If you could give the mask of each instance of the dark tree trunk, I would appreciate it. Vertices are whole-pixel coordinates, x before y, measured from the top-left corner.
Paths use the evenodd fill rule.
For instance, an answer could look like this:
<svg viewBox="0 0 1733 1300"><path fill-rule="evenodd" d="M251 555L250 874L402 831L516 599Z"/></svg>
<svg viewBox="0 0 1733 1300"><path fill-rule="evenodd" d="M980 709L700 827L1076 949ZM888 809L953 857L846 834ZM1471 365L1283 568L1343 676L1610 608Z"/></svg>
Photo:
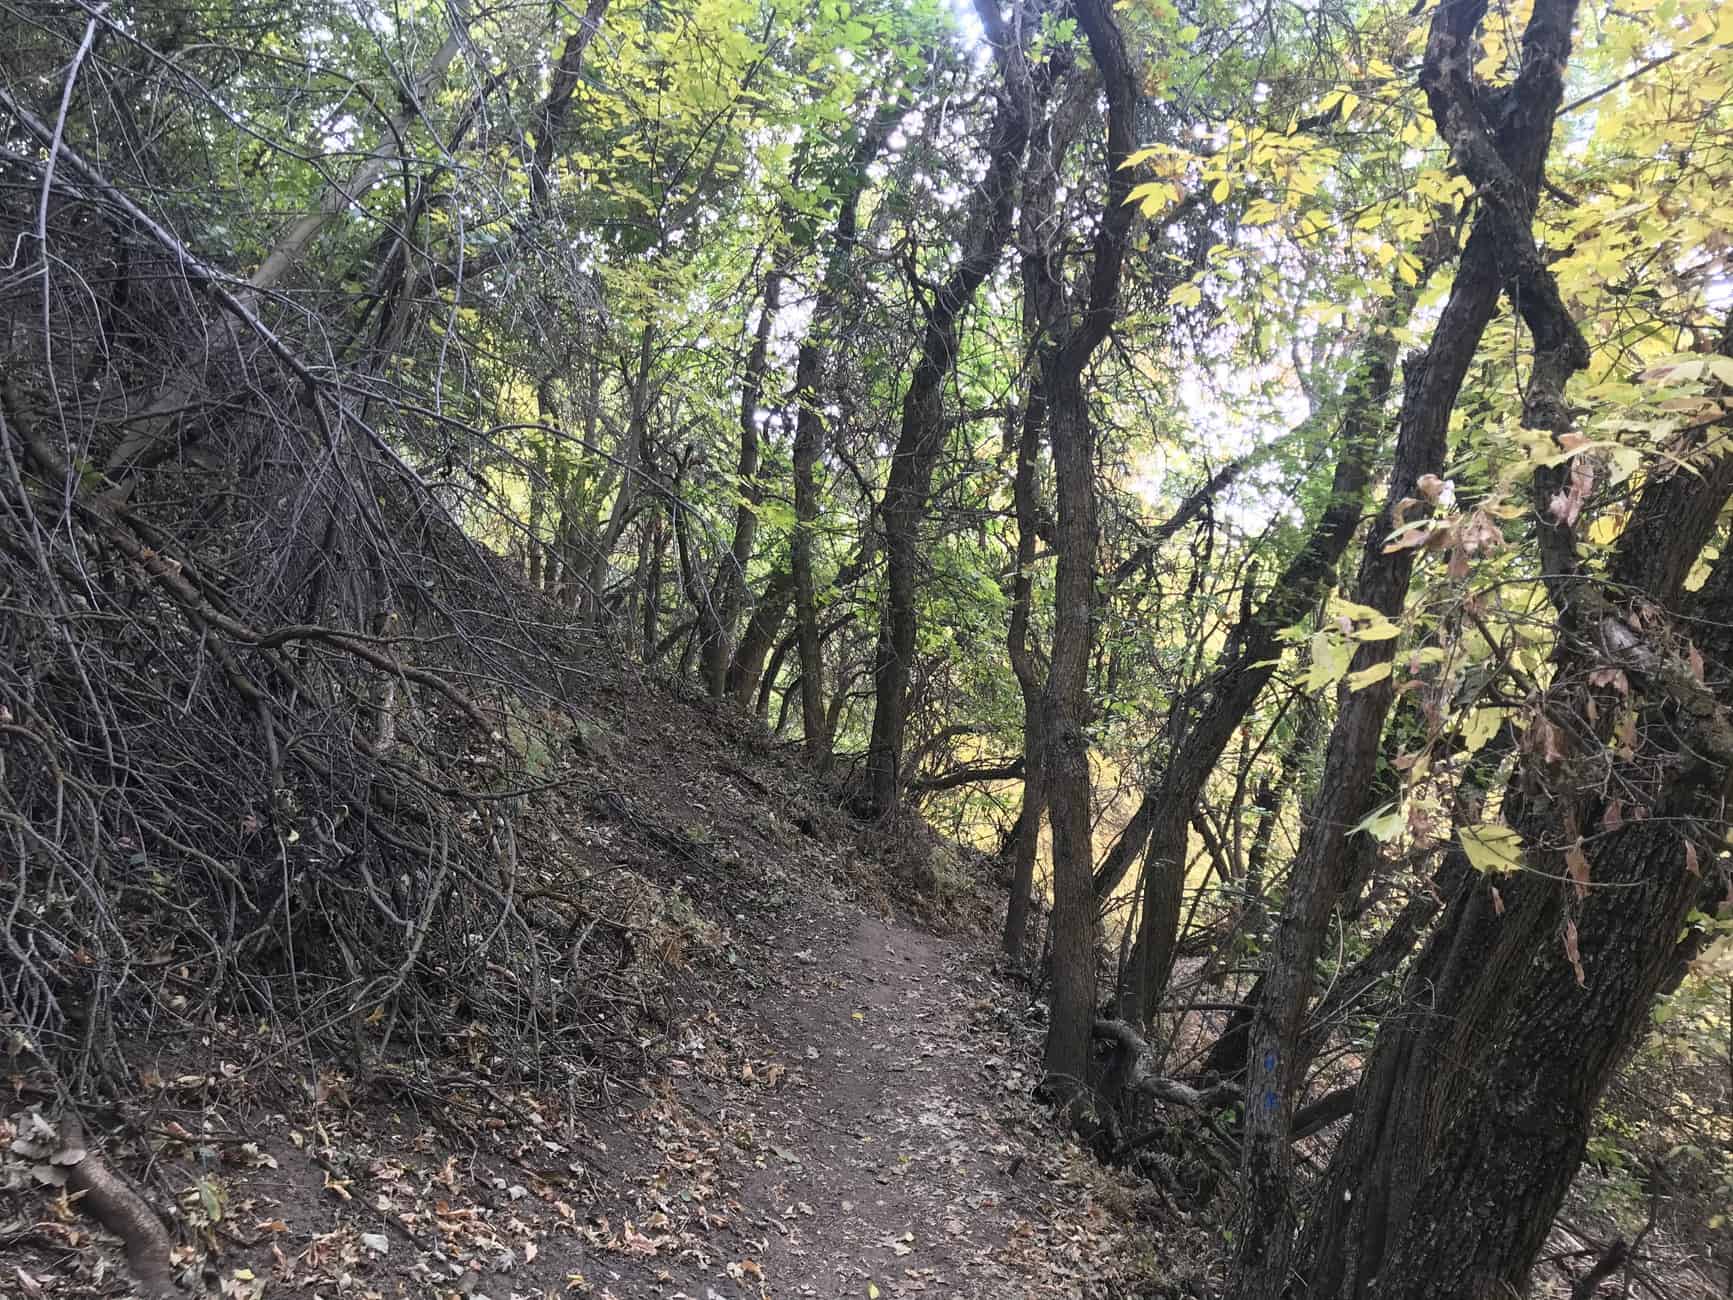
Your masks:
<svg viewBox="0 0 1733 1300"><path fill-rule="evenodd" d="M627 376L628 421L616 493L606 525L601 530L593 553L586 557L582 576L573 568L574 597L587 620L598 625L606 615L601 596L607 585L608 565L637 508L640 479L648 467L651 406L654 399L651 382L654 335L653 326L646 324L640 334L635 365Z"/></svg>
<svg viewBox="0 0 1733 1300"><path fill-rule="evenodd" d="M1241 932L1250 942L1261 943L1266 927L1270 853L1285 798L1291 789L1296 793L1296 803L1305 806L1298 789L1303 768L1315 752L1322 735L1322 712L1318 701L1308 696L1296 700L1294 731L1284 747L1273 784L1268 777L1262 779L1252 801L1257 816L1252 841L1247 853L1245 877L1241 882L1246 900Z"/></svg>
<svg viewBox="0 0 1733 1300"><path fill-rule="evenodd" d="M646 664L652 662L657 652L661 611L661 590L663 579L663 566L667 543L667 536L659 507L653 507L644 528L648 559L644 570L641 639L641 657Z"/></svg>
<svg viewBox="0 0 1733 1300"><path fill-rule="evenodd" d="M1088 736L1088 671L1094 642L1098 537L1093 426L1082 381L1085 369L1117 319L1124 257L1135 213L1126 201L1133 180L1126 163L1133 149L1138 82L1108 0L1078 0L1072 7L1103 83L1107 107L1106 183L1092 251L1086 297L1076 326L1055 342L1042 378L1047 398L1057 493L1055 631L1042 704L1043 775L1051 828L1054 889L1052 991L1044 1067L1048 1088L1060 1097L1077 1098L1086 1083L1095 1012L1095 912L1092 886L1093 840Z"/></svg>
<svg viewBox="0 0 1733 1300"><path fill-rule="evenodd" d="M1435 13L1422 77L1440 133L1457 147L1457 159L1475 183L1488 185L1451 293L1424 359L1411 377L1405 397L1390 495L1361 566L1356 598L1393 619L1400 617L1414 561L1411 548L1384 549L1399 501L1423 496L1418 480L1443 469L1449 420L1463 381L1506 282L1533 326L1537 301L1559 299L1549 274L1534 261L1539 278L1516 283L1510 269L1522 243L1534 248L1530 228L1569 52L1576 0L1540 0L1524 36L1523 68L1495 135L1486 134L1468 59L1485 0L1447 0ZM1287 1287L1293 1223L1290 1204L1292 1112L1303 1084L1300 1033L1329 916L1344 888L1351 859L1344 842L1373 780L1384 723L1396 693L1392 675L1362 690L1342 693L1316 806L1291 874L1290 891L1249 1053L1242 1205L1234 1293L1238 1300L1276 1300ZM1566 374L1587 364L1587 348L1560 308L1537 337L1537 385L1556 336L1566 347L1565 370L1553 377L1561 389ZM1364 643L1354 658L1357 671L1392 660L1394 642ZM1478 174L1488 167L1482 153L1492 153L1498 177Z"/></svg>
<svg viewBox="0 0 1733 1300"><path fill-rule="evenodd" d="M793 593L793 573L788 569L778 569L768 578L738 643L728 674L728 693L743 709L752 707L766 659L778 641Z"/></svg>
<svg viewBox="0 0 1733 1300"><path fill-rule="evenodd" d="M1013 224L1014 200L1033 114L1025 43L1036 25L1017 0L1009 28L992 0L977 0L976 6L1003 77L989 138L987 170L969 205L970 217L958 264L927 306L920 350L903 403L901 425L880 510L887 564L886 592L874 657L875 706L861 804L864 812L882 814L894 809L899 800L907 695L917 637L917 558L920 529L926 515L932 476L944 442L943 385L955 363L963 316L980 286L999 261Z"/></svg>
<svg viewBox="0 0 1733 1300"><path fill-rule="evenodd" d="M793 458L795 529L792 542L791 566L800 657L803 739L809 762L821 770L830 764L830 739L824 702L818 590L813 568L813 544L819 513L817 470L825 439L822 385L828 342L826 335L834 322L849 275L857 232L860 197L867 182L868 170L902 111L901 101L878 114L856 145L838 212L832 250L807 333L798 353L794 399L797 408Z"/></svg>
<svg viewBox="0 0 1733 1300"><path fill-rule="evenodd" d="M1721 886L1702 867L1727 831L1726 777L1733 764L1733 560L1725 553L1673 628L1650 616L1634 649L1606 629L1636 602L1671 615L1681 602L1681 586L1733 490L1733 459L1722 455L1697 474L1680 472L1649 477L1614 557L1610 587L1561 583L1587 636L1561 642L1545 716L1579 721L1557 765L1531 753L1506 793L1506 813L1535 869L1488 880L1467 872L1407 983L1404 1013L1386 1018L1361 1084L1352 1129L1337 1150L1298 1258L1310 1296L1335 1298L1521 1294L1542 1240L1580 1162L1594 1108L1619 1062L1643 1030L1653 999L1677 984L1701 934L1681 936L1690 907L1712 908ZM1608 745L1609 718L1626 703L1640 711L1633 744ZM1688 626L1707 667L1702 680L1680 657L1677 626ZM1591 671L1611 664L1627 675L1630 695L1588 684ZM1552 550L1551 579L1575 564L1573 537ZM1583 853L1588 884L1570 885L1565 855Z"/></svg>
<svg viewBox="0 0 1733 1300"><path fill-rule="evenodd" d="M1043 681L1029 637L1034 585L1030 570L1037 541L1035 463L1039 450L1042 419L1034 407L1045 402L1037 384L1030 394L1031 409L1025 412L1019 446L1014 490L1018 527L1017 572L1013 580L1013 601L1008 633L1008 653L1024 702L1024 782L1022 806L1013 840L1011 881L1003 939L1003 951L1020 965L1026 958L1027 929L1042 822L1046 811Z"/></svg>
<svg viewBox="0 0 1733 1300"><path fill-rule="evenodd" d="M701 662L705 688L713 699L722 699L727 692L728 672L734 658L734 634L747 593L747 571L752 557L763 490L758 478L760 455L760 418L771 334L779 311L785 272L779 266L767 274L760 310L744 370L738 423L740 434L736 472L736 490L739 495L731 547L722 560L709 590L710 609L698 611L703 632Z"/></svg>
<svg viewBox="0 0 1733 1300"><path fill-rule="evenodd" d="M1042 534L1052 539L1052 520L1042 514L1038 481L1039 461L1047 427L1048 405L1045 380L1055 333L1062 327L1063 295L1054 255L1052 215L1060 167L1073 135L1065 100L1058 111L1045 114L1031 144L1022 204L1019 238L1020 269L1023 286L1023 324L1029 385L1018 429L1013 487L1017 537L1006 650L1023 700L1024 787L1022 807L1012 842L1011 880L1002 947L1015 963L1023 963L1027 954L1027 925L1043 819L1046 815L1044 678L1032 627L1035 590L1033 568ZM1039 96L1044 106L1056 82L1071 66L1057 58L1040 68Z"/></svg>

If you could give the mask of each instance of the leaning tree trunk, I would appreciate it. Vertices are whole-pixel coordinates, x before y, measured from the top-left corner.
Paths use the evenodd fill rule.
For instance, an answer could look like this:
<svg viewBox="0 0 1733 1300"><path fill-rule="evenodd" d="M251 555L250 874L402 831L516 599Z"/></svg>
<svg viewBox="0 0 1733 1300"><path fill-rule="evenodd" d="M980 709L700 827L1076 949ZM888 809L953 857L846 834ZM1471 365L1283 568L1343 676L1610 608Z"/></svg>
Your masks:
<svg viewBox="0 0 1733 1300"><path fill-rule="evenodd" d="M1360 523L1364 493L1382 441L1384 405L1389 393L1396 342L1390 330L1406 318L1419 286L1403 286L1365 343L1348 390L1337 437L1338 449L1329 502L1298 552L1275 581L1268 595L1232 629L1210 676L1169 716L1170 753L1143 797L1149 811L1138 821L1147 833L1137 939L1120 982L1119 1014L1135 1024L1147 1021L1166 986L1178 941L1186 870L1189 820L1221 755L1271 679L1282 650L1278 634L1303 616L1335 582L1336 566ZM1121 856L1129 865L1135 846Z"/></svg>
<svg viewBox="0 0 1733 1300"><path fill-rule="evenodd" d="M714 608L710 619L700 610L702 628L701 667L705 688L712 699L721 700L727 692L728 672L733 659L735 631L747 593L747 572L755 545L758 516L764 493L758 478L760 454L759 418L768 363L770 339L781 304L781 293L786 271L777 265L767 274L759 314L745 366L738 422L740 434L736 472L737 507L731 545L723 557L709 589Z"/></svg>
<svg viewBox="0 0 1733 1300"><path fill-rule="evenodd" d="M1683 599L1682 586L1733 492L1733 457L1719 455L1697 472L1659 472L1649 478L1619 542L1606 587L1582 581L1570 531L1550 521L1543 577L1565 600L1552 687L1528 720L1555 741L1528 755L1506 794L1506 812L1536 870L1488 881L1467 875L1408 981L1406 1013L1389 1018L1367 1067L1350 1132L1338 1149L1298 1258L1313 1297L1348 1297L1518 1294L1581 1159L1595 1106L1621 1059L1641 1033L1654 998L1675 985L1702 935L1684 928L1690 908L1711 909L1723 886L1708 870L1729 826L1726 794L1733 755L1733 555L1725 551L1697 596ZM1637 724L1615 740L1612 720L1631 707ZM1544 472L1535 476L1542 511L1553 489ZM1559 410L1556 389L1529 395ZM1722 433L1698 431L1699 450ZM1721 352L1733 355L1733 332L1726 332Z"/></svg>
<svg viewBox="0 0 1733 1300"><path fill-rule="evenodd" d="M1049 420L1045 380L1055 336L1061 327L1064 298L1053 245L1057 224L1052 218L1060 168L1073 136L1068 95L1057 111L1045 113L1032 142L1021 206L1019 245L1028 389L1018 428L1013 494L1017 534L1006 649L1023 702L1023 799L1012 842L1011 879L1002 946L1015 963L1026 958L1027 929L1042 823L1046 814L1044 680L1034 642L1033 619L1035 595L1033 568L1042 534L1053 540L1051 516L1045 516L1039 499L1038 464ZM1057 79L1070 70L1069 59L1058 54L1039 70L1038 95L1044 107Z"/></svg>
<svg viewBox="0 0 1733 1300"><path fill-rule="evenodd" d="M794 398L797 409L792 459L795 527L791 545L791 567L801 672L803 742L809 761L820 770L829 766L830 743L824 699L818 589L813 566L814 536L819 515L817 470L826 435L821 389L831 328L848 281L857 234L860 199L868 181L868 171L904 108L901 98L881 111L863 132L854 150L838 211L832 249L805 339L798 350Z"/></svg>
<svg viewBox="0 0 1733 1300"><path fill-rule="evenodd" d="M1391 491L1362 563L1357 599L1393 619L1400 618L1412 569L1411 548L1385 548L1400 501L1424 496L1419 479L1443 469L1448 422L1462 383L1503 288L1509 288L1537 336L1536 392L1587 365L1588 348L1559 306L1556 319L1538 314L1559 295L1537 256L1522 269L1530 278L1517 282L1512 264L1522 243L1534 250L1531 224L1569 52L1576 0L1541 0L1524 36L1523 68L1493 134L1481 118L1483 89L1472 81L1474 35L1485 9L1485 0L1447 0L1435 14L1421 79L1441 134L1454 145L1458 161L1483 194L1480 212L1431 344L1406 393ZM1396 693L1389 675L1362 690L1344 693L1328 750L1318 803L1292 870L1289 897L1252 1036L1242 1169L1243 1191L1234 1295L1241 1300L1274 1300L1286 1289L1291 1245L1292 1115L1302 1083L1299 1035L1329 917L1345 885L1351 860L1344 843L1373 779L1383 725ZM1364 643L1353 663L1360 670L1391 662L1393 641ZM1524 422L1557 429L1550 411L1539 417L1532 392Z"/></svg>

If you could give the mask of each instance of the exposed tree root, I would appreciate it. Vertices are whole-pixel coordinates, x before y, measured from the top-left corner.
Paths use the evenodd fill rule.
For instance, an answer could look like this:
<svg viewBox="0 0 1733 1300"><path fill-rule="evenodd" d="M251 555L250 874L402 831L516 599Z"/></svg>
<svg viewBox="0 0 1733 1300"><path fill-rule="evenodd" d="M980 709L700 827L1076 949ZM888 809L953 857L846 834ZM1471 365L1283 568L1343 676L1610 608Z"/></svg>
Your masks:
<svg viewBox="0 0 1733 1300"><path fill-rule="evenodd" d="M141 1292L151 1300L173 1300L186 1294L175 1279L171 1258L172 1242L159 1216L131 1185L109 1168L99 1153L86 1142L82 1123L76 1114L68 1110L60 1123L61 1145L53 1161L67 1171L67 1189L76 1195L78 1208L123 1242L128 1267Z"/></svg>

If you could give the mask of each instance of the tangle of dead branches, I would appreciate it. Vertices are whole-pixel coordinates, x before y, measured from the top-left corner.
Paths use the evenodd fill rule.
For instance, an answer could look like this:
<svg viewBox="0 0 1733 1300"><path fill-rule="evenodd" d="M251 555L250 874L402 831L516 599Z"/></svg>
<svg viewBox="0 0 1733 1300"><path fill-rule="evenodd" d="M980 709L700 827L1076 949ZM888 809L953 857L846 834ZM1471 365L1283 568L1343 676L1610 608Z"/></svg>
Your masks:
<svg viewBox="0 0 1733 1300"><path fill-rule="evenodd" d="M122 25L97 6L0 14L0 409L0 1017L11 1029L5 1050L51 1064L75 1088L116 1070L116 1044L138 1028L220 1005L268 1016L368 1057L462 1016L531 1047L588 1030L596 992L570 936L598 922L518 860L511 818L543 786L524 739L583 694L594 645L475 538L509 536L515 518L487 473L512 457L464 386L472 358L435 324L452 309L417 225L479 105L475 98L426 121L409 95L381 111L380 144L360 165L400 176L402 203L363 225L374 277L338 293L296 257L264 257L250 279L227 269L197 176L201 161L174 154L162 121L175 112L224 122L268 156L294 132L243 120L212 84L235 73L236 45L211 36L192 53L191 17L145 5ZM541 257L528 230L517 256L517 310L535 311L542 335L579 332L594 287L557 256ZM462 45L462 6L451 7L447 38L429 37L426 67L442 73ZM356 192L360 170L326 182L349 188L311 208L334 218ZM303 218L278 245L298 255L319 231ZM236 3L231 23L265 25L266 11Z"/></svg>

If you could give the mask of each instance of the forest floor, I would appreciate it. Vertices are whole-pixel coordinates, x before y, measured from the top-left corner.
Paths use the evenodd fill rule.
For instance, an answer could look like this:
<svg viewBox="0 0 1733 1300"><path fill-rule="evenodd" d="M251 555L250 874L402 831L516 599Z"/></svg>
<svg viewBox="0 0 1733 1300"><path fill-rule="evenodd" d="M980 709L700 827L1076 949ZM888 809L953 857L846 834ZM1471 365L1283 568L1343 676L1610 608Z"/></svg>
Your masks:
<svg viewBox="0 0 1733 1300"><path fill-rule="evenodd" d="M1141 1294L1152 1266L1151 1195L1084 1158L1032 1099L1041 1022L1025 988L1001 978L978 919L991 881L951 882L939 907L930 866L919 888L906 880L909 838L858 828L835 810L791 758L738 720L640 682L600 691L570 787L535 810L561 871L604 882L606 897L634 897L639 944L626 946L640 1002L598 1056L518 1069L481 1024L447 1036L447 1049L365 1071L296 1042L292 1027L216 1016L128 1049L129 1096L85 1112L97 1146L169 1224L188 1293L378 1297L689 1297L1108 1297ZM0 1295L125 1296L131 1286L120 1245L33 1171L31 1141L54 1102L25 1072L0 1101Z"/></svg>

